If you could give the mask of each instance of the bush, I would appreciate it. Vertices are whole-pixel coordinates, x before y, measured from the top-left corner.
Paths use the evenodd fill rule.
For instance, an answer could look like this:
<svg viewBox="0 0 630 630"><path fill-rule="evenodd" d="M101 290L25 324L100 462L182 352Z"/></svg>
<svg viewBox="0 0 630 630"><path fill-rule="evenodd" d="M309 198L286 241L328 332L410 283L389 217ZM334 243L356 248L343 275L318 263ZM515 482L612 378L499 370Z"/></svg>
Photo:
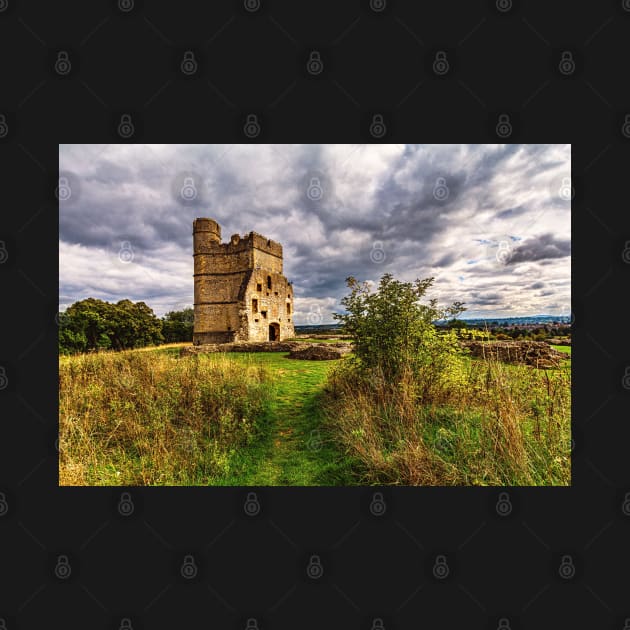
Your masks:
<svg viewBox="0 0 630 630"><path fill-rule="evenodd" d="M341 301L348 313L337 317L354 340L356 360L343 361L329 376L326 393L326 417L331 433L351 459L357 462L364 483L415 485L568 485L570 481L570 373L569 369L547 370L503 364L496 360L474 359L460 351L454 328L437 330L431 322L462 311L464 304L457 302L445 309L439 309L433 299L426 306L419 303L433 279L404 284L385 274L374 294L353 278L347 279L351 293ZM468 329L472 338L488 338L488 332Z"/></svg>
<svg viewBox="0 0 630 630"><path fill-rule="evenodd" d="M453 365L459 355L459 346L454 328L438 331L433 322L437 320L455 316L465 310L462 302L457 302L446 308L439 308L435 300L430 300L428 304L419 303L435 279L429 278L409 283L395 280L391 274L385 274L381 279L376 291L371 292L367 283L359 283L353 276L346 280L351 293L342 299L341 304L345 307L346 313L332 316L342 323L345 331L351 336L357 361L355 367L394 382L400 380L403 373L411 372L419 386L419 395L425 399L439 383L444 375Z"/></svg>

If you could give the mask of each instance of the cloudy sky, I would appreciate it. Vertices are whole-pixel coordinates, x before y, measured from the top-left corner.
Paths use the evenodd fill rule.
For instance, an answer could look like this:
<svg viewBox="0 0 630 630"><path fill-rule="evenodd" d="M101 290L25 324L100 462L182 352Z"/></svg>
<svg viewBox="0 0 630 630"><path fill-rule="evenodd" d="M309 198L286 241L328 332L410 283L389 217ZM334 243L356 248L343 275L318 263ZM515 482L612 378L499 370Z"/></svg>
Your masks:
<svg viewBox="0 0 630 630"><path fill-rule="evenodd" d="M159 315L193 305L192 220L197 217L214 217L221 225L224 242L234 233L258 232L283 244L285 275L294 283L295 323L328 323L346 291L345 278L350 275L375 283L385 271L403 280L436 276L432 294L445 304L459 299L467 304L466 318L570 313L570 145L61 145L60 150L60 309L88 296L115 302L123 298L145 301Z"/></svg>

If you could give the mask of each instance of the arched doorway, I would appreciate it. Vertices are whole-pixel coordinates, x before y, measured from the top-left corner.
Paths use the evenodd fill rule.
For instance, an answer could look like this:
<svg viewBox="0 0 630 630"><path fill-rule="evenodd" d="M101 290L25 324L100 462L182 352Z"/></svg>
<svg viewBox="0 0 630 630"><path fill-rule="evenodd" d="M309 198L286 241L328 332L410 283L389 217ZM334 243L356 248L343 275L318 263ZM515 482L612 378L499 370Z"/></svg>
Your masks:
<svg viewBox="0 0 630 630"><path fill-rule="evenodd" d="M278 341L280 338L280 327L278 323L273 323L269 325L269 341Z"/></svg>

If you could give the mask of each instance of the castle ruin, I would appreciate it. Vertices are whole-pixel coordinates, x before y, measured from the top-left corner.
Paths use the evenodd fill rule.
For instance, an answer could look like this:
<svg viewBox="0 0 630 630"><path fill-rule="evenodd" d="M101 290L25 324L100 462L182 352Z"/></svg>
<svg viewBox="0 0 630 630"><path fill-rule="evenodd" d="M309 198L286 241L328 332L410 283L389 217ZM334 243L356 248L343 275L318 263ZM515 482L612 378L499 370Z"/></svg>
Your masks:
<svg viewBox="0 0 630 630"><path fill-rule="evenodd" d="M224 343L239 341L277 341L286 339L294 336L293 315L293 287L283 274L283 254L281 245L253 231L242 237L238 234L232 235L228 243L221 243L221 228L217 222L208 218L198 218L193 221L194 292L194 317L193 344Z"/></svg>

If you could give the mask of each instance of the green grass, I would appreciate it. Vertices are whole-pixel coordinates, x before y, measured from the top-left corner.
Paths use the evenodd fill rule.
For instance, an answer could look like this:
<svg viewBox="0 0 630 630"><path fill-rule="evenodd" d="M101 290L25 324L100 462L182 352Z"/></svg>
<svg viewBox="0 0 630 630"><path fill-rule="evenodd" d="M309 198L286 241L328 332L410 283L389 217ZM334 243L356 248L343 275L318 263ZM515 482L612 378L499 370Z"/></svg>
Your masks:
<svg viewBox="0 0 630 630"><path fill-rule="evenodd" d="M570 355L571 355L571 346L565 345L552 345L552 348L559 351L564 352Z"/></svg>
<svg viewBox="0 0 630 630"><path fill-rule="evenodd" d="M231 456L255 442L264 430L260 423L270 406L273 375L255 366L248 366L220 355L193 356L180 359L170 350L162 348L59 357L59 485L210 485L228 469Z"/></svg>
<svg viewBox="0 0 630 630"><path fill-rule="evenodd" d="M323 428L320 398L332 361L289 360L286 353L227 353L198 355L179 358L180 346L60 357L60 485L212 485L277 486L347 485L352 483L349 459L340 452Z"/></svg>
<svg viewBox="0 0 630 630"><path fill-rule="evenodd" d="M233 454L229 464L229 473L213 482L217 485L240 485L253 486L276 485L302 486L321 485L347 485L352 483L350 462L335 446L322 426L322 413L320 403L323 384L331 366L330 361L287 360L288 353L230 353L230 357L241 364L263 366L271 371L274 376L272 391L272 400L264 421L266 430L261 439Z"/></svg>
<svg viewBox="0 0 630 630"><path fill-rule="evenodd" d="M330 376L347 361L308 361L287 359L287 353L220 353L179 358L181 344L123 352L60 357L60 484L65 485L132 485L329 486L387 483L410 485L567 485L570 472L569 443L570 356L559 369L542 370L506 364L491 365L463 356L458 370L449 375L448 395L420 406L407 382L394 391L373 381L361 383L337 379L342 397L335 396L335 379ZM570 354L571 346L553 346ZM521 461L518 470L511 463Z"/></svg>
<svg viewBox="0 0 630 630"><path fill-rule="evenodd" d="M365 373L343 369L332 373L328 389L327 410L328 423L337 440L355 460L356 483L373 484L434 485L570 485L570 360L563 362L560 368L545 369L463 357L446 375L446 381L423 399L416 388L426 382L405 371L396 383Z"/></svg>

